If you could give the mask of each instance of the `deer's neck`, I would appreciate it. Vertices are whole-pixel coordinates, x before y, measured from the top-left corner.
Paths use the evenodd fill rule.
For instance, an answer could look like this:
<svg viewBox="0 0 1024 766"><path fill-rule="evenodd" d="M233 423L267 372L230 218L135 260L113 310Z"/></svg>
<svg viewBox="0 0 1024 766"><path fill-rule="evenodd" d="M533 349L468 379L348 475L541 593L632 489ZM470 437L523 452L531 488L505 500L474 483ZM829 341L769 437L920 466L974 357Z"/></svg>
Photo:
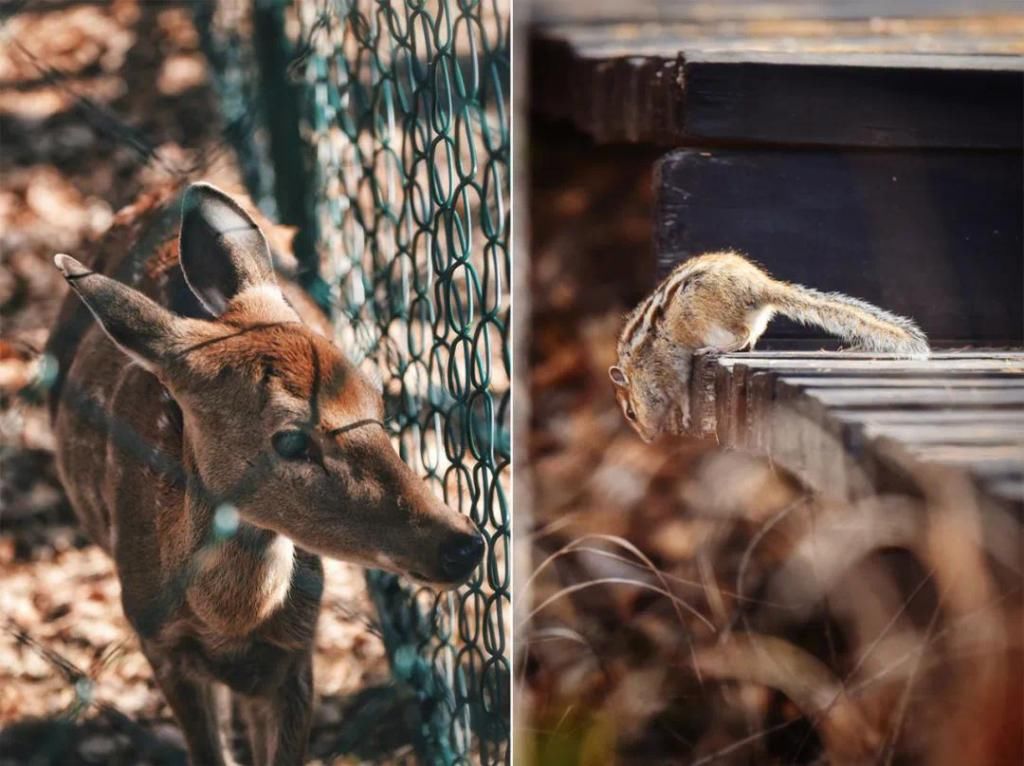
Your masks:
<svg viewBox="0 0 1024 766"><path fill-rule="evenodd" d="M186 494L186 510L191 548L189 554L191 575L185 597L193 611L210 627L222 635L241 636L257 628L286 603L290 591L295 564L295 546L289 538L244 522L232 509L222 506L216 509L198 486L191 486ZM190 473L196 477L194 465Z"/></svg>

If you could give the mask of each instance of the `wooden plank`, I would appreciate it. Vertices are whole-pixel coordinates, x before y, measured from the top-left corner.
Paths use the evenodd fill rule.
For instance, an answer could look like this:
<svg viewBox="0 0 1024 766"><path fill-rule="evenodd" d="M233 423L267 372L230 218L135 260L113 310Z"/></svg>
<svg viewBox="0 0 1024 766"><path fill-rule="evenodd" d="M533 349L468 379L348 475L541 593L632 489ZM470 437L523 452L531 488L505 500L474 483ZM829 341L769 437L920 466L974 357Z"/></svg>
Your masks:
<svg viewBox="0 0 1024 766"><path fill-rule="evenodd" d="M743 361L750 360L797 360L826 361L834 360L845 361L891 361L897 358L890 354L855 351L767 351L756 350L727 354L718 354L718 358L725 360ZM1006 361L1024 361L1024 351L1012 348L1000 349L965 348L958 350L949 350L933 351L925 361L936 362L947 360L959 361L976 359Z"/></svg>
<svg viewBox="0 0 1024 766"><path fill-rule="evenodd" d="M837 421L854 424L902 425L933 424L955 426L962 424L969 424L981 426L992 424L1004 424L1012 428L1021 428L1024 434L1024 410L1002 410L967 408L957 409L938 408L925 410L900 410L867 408L859 410L847 410L837 411L831 414Z"/></svg>
<svg viewBox="0 0 1024 766"><path fill-rule="evenodd" d="M585 56L564 38L540 33L530 40L530 108L550 119L565 120L600 142L624 141L674 145L679 145L679 110L682 98L681 81L681 64L678 56Z"/></svg>
<svg viewBox="0 0 1024 766"><path fill-rule="evenodd" d="M778 374L805 375L810 376L819 375L874 376L878 375L933 376L940 372L944 375L976 376L982 374L986 376L1018 376L1024 374L1024 360L996 358L984 359L949 359L938 363L928 360L896 359L865 360L832 358L826 360L812 359L746 359L738 355L718 358L717 364L727 369L742 367L758 370L770 370Z"/></svg>
<svg viewBox="0 0 1024 766"><path fill-rule="evenodd" d="M531 47L531 107L548 117L565 118L600 142L641 141L673 146L716 146L727 143L791 146L842 146L849 147L1021 149L1024 126L1024 14L995 17L822 20L818 18L715 22L662 18L648 23L636 18L620 23L546 23L535 27Z"/></svg>
<svg viewBox="0 0 1024 766"><path fill-rule="evenodd" d="M745 251L777 277L827 291L841 291L917 320L929 337L950 343L1019 346L1024 340L1024 175L1019 171L1024 157L1018 152L869 152L721 150L702 152L684 150L665 155L656 168L655 251L661 275L692 255L723 249ZM825 334L778 319L770 324L765 338L825 338Z"/></svg>
<svg viewBox="0 0 1024 766"><path fill-rule="evenodd" d="M905 443L920 445L987 445L991 446L1008 445L1016 445L1019 450L1024 449L1024 434L1019 423L1010 423L1002 422L983 424L977 423L932 423L892 424L872 423L868 421L861 426L866 437L873 438L884 436Z"/></svg>
<svg viewBox="0 0 1024 766"><path fill-rule="evenodd" d="M770 455L787 468L794 466L801 470L803 478L819 490L848 500L889 489L900 479L876 452L874 445L878 439L898 443L909 454L927 462L937 462L966 471L983 491L991 493L988 488L991 481L1018 477L1024 467L1024 449L1019 441L1021 431L1013 424L998 424L999 433L983 440L977 436L979 426L975 423L961 423L961 434L944 424L935 424L935 428L945 432L945 440L937 435L932 439L923 436L920 424L905 426L915 432L894 433L885 431L885 425L877 429L865 428L863 423L845 423L836 417L840 413L814 396L794 389L787 392L784 386L779 401L791 414L775 414L773 418L776 428ZM800 454L794 456L778 449L780 440L793 439L793 432L800 433ZM975 436L964 435L973 430Z"/></svg>
<svg viewBox="0 0 1024 766"><path fill-rule="evenodd" d="M716 380L716 397L718 404L716 409L719 425L719 439L725 444L738 447L743 445L746 420L746 407L745 403L746 387L745 370L741 368L730 370L721 368Z"/></svg>
<svg viewBox="0 0 1024 766"><path fill-rule="evenodd" d="M716 427L716 438L721 444L729 446L733 444L732 437L734 430L732 424L732 413L730 405L732 399L731 392L732 370L720 365L715 365L715 398L714 407Z"/></svg>
<svg viewBox="0 0 1024 766"><path fill-rule="evenodd" d="M906 446L908 451L922 461L939 463L966 468L974 474L987 477L1018 478L1024 475L1024 450L1018 445L932 445L920 446L911 444Z"/></svg>
<svg viewBox="0 0 1024 766"><path fill-rule="evenodd" d="M869 389L852 389L840 390L825 388L804 388L805 394L816 399L831 409L888 406L914 408L929 408L940 406L949 408L964 407L1007 408L1024 407L1024 389L992 390L933 388L912 389L889 387L878 387Z"/></svg>
<svg viewBox="0 0 1024 766"><path fill-rule="evenodd" d="M746 367L748 371L746 397L746 409L747 415L746 424L747 434L746 445L749 449L763 453L770 453L772 449L772 437L771 428L773 424L770 414L774 407L777 395L776 383L777 379L774 373L759 371Z"/></svg>
<svg viewBox="0 0 1024 766"><path fill-rule="evenodd" d="M684 93L682 141L688 144L723 142L876 147L1019 149L1024 126L1022 115L1024 74L1015 68L1022 62L990 57L982 62L974 57L933 57L921 62L920 57L891 54L802 55L798 54L686 53L683 68ZM989 95L979 99L980 89Z"/></svg>
<svg viewBox="0 0 1024 766"><path fill-rule="evenodd" d="M879 387L896 388L990 389L1024 389L1024 376L1010 375L987 377L979 377L975 375L965 375L961 377L943 376L938 372L925 376L908 378L895 371L887 376L848 376L844 377L824 376L795 376L781 375L780 380L791 386L841 389L845 388L868 389Z"/></svg>
<svg viewBox="0 0 1024 766"><path fill-rule="evenodd" d="M728 361L789 360L832 361L898 361L899 357L889 354L855 351L810 351L806 350L782 351L771 351L756 350L725 354L717 354L718 358ZM1024 361L1024 351L1012 348L995 349L973 348L968 347L954 350L933 350L925 361L929 362L977 360L992 360L1012 362Z"/></svg>
<svg viewBox="0 0 1024 766"><path fill-rule="evenodd" d="M527 5L532 23L582 22L591 23L608 23L624 19L635 21L648 20L661 23L682 19L692 19L704 22L723 21L772 21L780 19L853 19L897 17L955 17L970 14L976 17L993 14L1019 12L1019 0L972 0L969 5L949 0L901 0L897 3L890 0L774 0L768 3L751 0L637 0L625 3L620 0L533 0Z"/></svg>
<svg viewBox="0 0 1024 766"><path fill-rule="evenodd" d="M752 360L743 354L700 357L693 373L715 383L691 389L696 396L716 395L716 402L695 404L701 412L713 413L718 438L724 445L760 451L823 494L848 501L896 488L903 492L907 477L888 463L876 444L898 444L905 453L924 462L937 462L968 473L986 495L1019 505L1024 477L1024 371L1020 370L1021 354L997 353L966 359L955 356L924 362L845 358L797 355L782 360L763 354ZM892 369L888 376L868 376L872 365L887 362L906 367L923 377L905 379L906 370ZM838 364L864 373L829 378L828 367ZM781 364L804 368L789 379L778 374ZM959 365L961 374L945 378L945 367ZM965 373L971 367L989 368L995 364L997 370ZM804 375L807 367L821 371L820 375ZM1006 364L1019 370L1011 376L1006 372Z"/></svg>
<svg viewBox="0 0 1024 766"><path fill-rule="evenodd" d="M692 369L689 390L691 419L689 433L699 438L715 438L717 429L717 419L715 406L716 380L716 371L720 368L715 359L709 356L701 356L696 359Z"/></svg>
<svg viewBox="0 0 1024 766"><path fill-rule="evenodd" d="M744 422L748 419L747 410L765 406L775 398L775 386L781 384L798 392L808 388L860 388L876 386L914 390L933 388L954 390L967 389L1020 390L1024 383L1024 354L1017 352L989 354L944 355L943 359L924 362L875 358L859 359L847 354L783 355L773 356L746 354L720 356L706 355L697 358L691 380L691 434L703 438L715 437L726 444L735 445L741 443L740 394L749 400L743 411ZM929 409L893 410L874 406L859 410L838 410L829 415L840 422L916 423L920 422L959 423L1007 422L1024 427L1024 411L980 409L963 403L948 408L933 403ZM734 385L730 372L738 366L746 370L739 386ZM759 445L764 437L756 432L749 438ZM761 381L765 372L772 373L770 385Z"/></svg>
<svg viewBox="0 0 1024 766"><path fill-rule="evenodd" d="M842 419L844 411L836 408L836 404L818 395L821 390L792 388L782 385L783 390L789 389L793 398L804 401L804 409L820 413L820 428L838 436L845 454L857 463L858 469L881 487L889 480L883 460L877 459L873 445L879 439L897 442L910 454L922 460L941 463L967 471L985 492L991 479L1019 475L1024 468L1024 431L1021 427L1024 410L1016 403L1013 410L987 409L988 422L975 410L965 410L971 417L950 423L950 411L938 412L923 405L898 402L894 405L908 408L898 414L906 418L901 425L879 422L876 411L869 417L856 420ZM872 400L880 407L890 403L886 397L871 396L878 392L869 390L855 394ZM954 391L944 406L961 407L964 391ZM923 406L927 409L908 409L912 406ZM918 393L904 388L904 393Z"/></svg>
<svg viewBox="0 0 1024 766"><path fill-rule="evenodd" d="M862 18L847 20L780 19L772 21L711 23L692 21L645 22L633 21L605 24L546 24L537 32L543 39L563 41L577 58L605 63L617 59L698 59L709 54L737 54L750 61L793 62L785 56L801 56L800 63L847 63L864 67L879 63L870 56L883 55L886 66L905 68L986 69L1002 71L1020 71L1020 63L1009 57L1024 55L1024 14L978 19L896 19L889 21Z"/></svg>
<svg viewBox="0 0 1024 766"><path fill-rule="evenodd" d="M807 484L826 496L848 501L877 493L876 466L870 453L862 449L861 440L851 440L843 427L832 418L829 410L818 400L794 388L780 386L775 389L774 401L758 406L760 424L754 428L761 432L758 439L765 447L765 452L777 463L796 474Z"/></svg>
<svg viewBox="0 0 1024 766"><path fill-rule="evenodd" d="M846 353L850 350L837 338L810 338L769 336L760 339L757 345L757 351L788 353L792 352L811 353L823 352L836 353ZM928 339L933 351L944 351L957 350L965 348L964 340L953 340L938 338L933 336ZM777 321L788 322L783 318L777 318Z"/></svg>

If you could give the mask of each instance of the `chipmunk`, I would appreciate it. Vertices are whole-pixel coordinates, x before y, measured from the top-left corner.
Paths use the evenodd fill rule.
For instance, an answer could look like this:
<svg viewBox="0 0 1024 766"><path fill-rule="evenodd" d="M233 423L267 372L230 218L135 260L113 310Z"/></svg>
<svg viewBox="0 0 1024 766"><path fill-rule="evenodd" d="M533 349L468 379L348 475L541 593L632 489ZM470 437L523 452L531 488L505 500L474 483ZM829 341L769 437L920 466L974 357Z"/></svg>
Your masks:
<svg viewBox="0 0 1024 766"><path fill-rule="evenodd" d="M776 313L798 322L819 327L853 344L851 349L921 358L930 353L927 338L913 321L840 293L827 293L773 279L765 271L736 252L716 252L691 258L678 266L626 319L617 347L618 363L608 370L625 417L646 443L664 432L683 433L690 427L689 381L693 355L710 351L731 352L753 347Z"/></svg>

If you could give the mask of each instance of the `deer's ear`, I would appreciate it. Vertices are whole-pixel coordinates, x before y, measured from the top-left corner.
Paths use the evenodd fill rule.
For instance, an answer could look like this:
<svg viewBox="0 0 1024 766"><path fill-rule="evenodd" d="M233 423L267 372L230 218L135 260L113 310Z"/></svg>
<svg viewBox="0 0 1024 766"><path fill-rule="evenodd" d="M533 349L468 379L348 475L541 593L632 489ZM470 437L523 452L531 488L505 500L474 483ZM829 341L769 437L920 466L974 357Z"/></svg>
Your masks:
<svg viewBox="0 0 1024 766"><path fill-rule="evenodd" d="M611 380L617 387L628 387L629 383L628 378L624 370L618 366L611 366L608 371Z"/></svg>
<svg viewBox="0 0 1024 766"><path fill-rule="evenodd" d="M179 248L181 265L188 286L213 314L219 316L235 296L251 287L268 284L276 285L269 248L263 232L249 214L230 197L212 185L199 183L190 186L184 194Z"/></svg>
<svg viewBox="0 0 1024 766"><path fill-rule="evenodd" d="M80 297L112 340L147 369L154 371L172 354L177 351L184 335L184 320L171 313L135 289L92 271L69 255L59 254L54 257L54 262L72 288Z"/></svg>

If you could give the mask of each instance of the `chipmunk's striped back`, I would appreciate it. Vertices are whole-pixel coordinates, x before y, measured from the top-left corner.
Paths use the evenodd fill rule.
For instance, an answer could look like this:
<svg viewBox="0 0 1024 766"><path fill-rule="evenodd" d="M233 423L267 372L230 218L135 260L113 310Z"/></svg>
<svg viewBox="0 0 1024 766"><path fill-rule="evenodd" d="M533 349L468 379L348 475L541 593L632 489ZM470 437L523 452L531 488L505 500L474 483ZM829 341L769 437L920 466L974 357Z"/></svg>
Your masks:
<svg viewBox="0 0 1024 766"><path fill-rule="evenodd" d="M627 317L617 345L618 363L608 370L625 417L646 441L666 430L684 428L688 418L687 395L693 353L704 350L731 352L753 347L775 313L802 323L817 326L862 350L916 357L928 354L927 339L913 321L841 293L825 293L774 279L757 265L733 251L700 255L681 264Z"/></svg>
<svg viewBox="0 0 1024 766"><path fill-rule="evenodd" d="M708 269L708 263L698 258L689 260L679 265L659 284L657 288L628 315L623 329L620 335L617 349L620 360L626 359L647 343L657 336L666 311L678 294L683 290L697 277Z"/></svg>

